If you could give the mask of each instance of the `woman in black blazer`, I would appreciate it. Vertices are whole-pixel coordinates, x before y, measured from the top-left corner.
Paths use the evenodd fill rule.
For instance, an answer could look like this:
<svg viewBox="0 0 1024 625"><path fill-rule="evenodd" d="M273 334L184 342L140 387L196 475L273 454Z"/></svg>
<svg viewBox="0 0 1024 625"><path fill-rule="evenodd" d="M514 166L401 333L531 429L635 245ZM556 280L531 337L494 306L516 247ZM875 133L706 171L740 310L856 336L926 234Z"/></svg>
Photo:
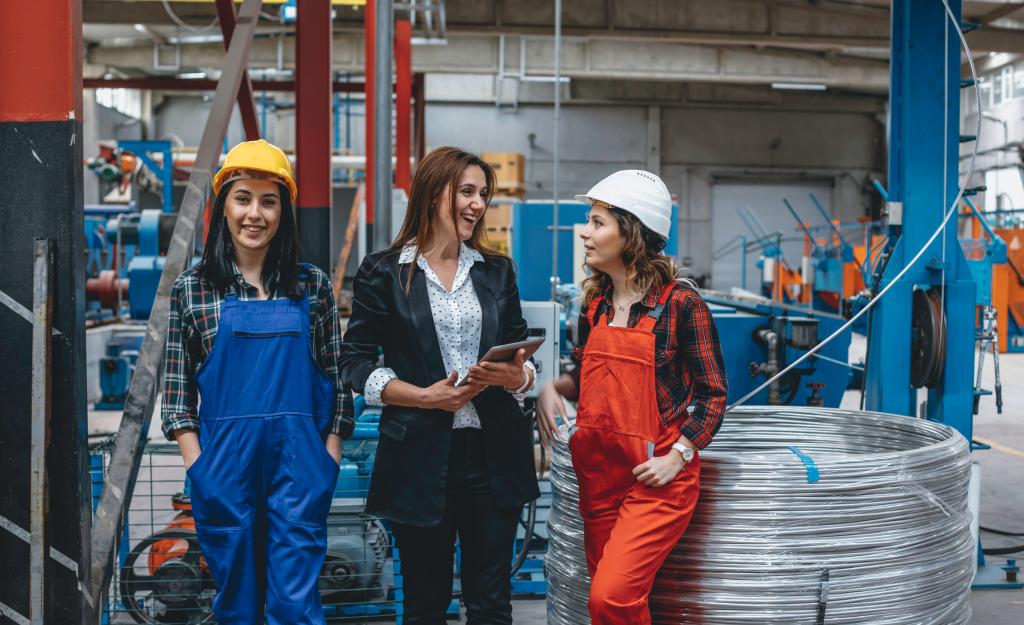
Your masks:
<svg viewBox="0 0 1024 625"><path fill-rule="evenodd" d="M355 278L352 314L339 360L344 381L371 403L383 405L378 446L366 509L389 520L398 543L404 586L404 622L408 625L443 625L451 598L455 539L460 540L462 593L469 625L511 624L510 565L519 512L523 505L539 496L534 470L532 430L518 403L534 383L537 372L521 351L512 363L477 363L490 347L527 338L512 261L484 244L484 216L495 181L492 169L474 154L448 147L434 150L418 166L404 223L392 248L366 256ZM378 366L379 350L383 352L383 366Z"/></svg>

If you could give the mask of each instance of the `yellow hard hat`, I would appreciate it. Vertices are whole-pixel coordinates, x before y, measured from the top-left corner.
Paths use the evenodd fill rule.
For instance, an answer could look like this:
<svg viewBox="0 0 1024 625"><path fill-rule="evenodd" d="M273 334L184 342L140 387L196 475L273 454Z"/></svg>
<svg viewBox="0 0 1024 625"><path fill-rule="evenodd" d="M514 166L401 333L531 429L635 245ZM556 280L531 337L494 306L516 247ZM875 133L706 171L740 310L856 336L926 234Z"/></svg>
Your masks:
<svg viewBox="0 0 1024 625"><path fill-rule="evenodd" d="M297 194L297 187L289 158L280 148L262 139L242 142L232 148L227 154L222 167L214 176L213 187L215 194L220 192L222 186L229 181L245 178L256 178L276 180L286 185L290 192L290 199L294 204Z"/></svg>

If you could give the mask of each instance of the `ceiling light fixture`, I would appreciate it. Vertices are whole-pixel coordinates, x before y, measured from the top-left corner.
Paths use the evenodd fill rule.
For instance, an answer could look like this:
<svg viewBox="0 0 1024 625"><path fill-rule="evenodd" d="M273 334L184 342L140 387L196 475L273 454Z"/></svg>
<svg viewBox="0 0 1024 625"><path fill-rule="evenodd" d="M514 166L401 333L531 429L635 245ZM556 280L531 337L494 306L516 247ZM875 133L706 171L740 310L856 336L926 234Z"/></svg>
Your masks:
<svg viewBox="0 0 1024 625"><path fill-rule="evenodd" d="M820 91L826 91L826 85L819 83L804 83L782 82L773 82L771 85L773 89L784 90L797 90Z"/></svg>

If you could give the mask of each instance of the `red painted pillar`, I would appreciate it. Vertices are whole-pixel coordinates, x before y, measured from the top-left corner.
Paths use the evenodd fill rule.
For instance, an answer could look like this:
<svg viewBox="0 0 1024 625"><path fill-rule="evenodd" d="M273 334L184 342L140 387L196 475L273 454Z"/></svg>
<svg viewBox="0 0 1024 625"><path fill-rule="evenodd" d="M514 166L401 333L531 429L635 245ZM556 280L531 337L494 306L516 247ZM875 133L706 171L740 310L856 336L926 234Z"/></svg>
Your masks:
<svg viewBox="0 0 1024 625"><path fill-rule="evenodd" d="M395 60L396 82L395 86L396 100L395 186L403 188L408 195L411 191L411 130L412 112L411 108L412 90L412 26L410 20L397 20L395 24Z"/></svg>
<svg viewBox="0 0 1024 625"><path fill-rule="evenodd" d="M78 0L35 0L31 2L4 2L0 11L0 266L0 392L5 410L0 423L0 515L8 529L0 530L0 621L18 623L42 617L46 623L80 623L90 611L78 583L88 583L91 506L87 437L85 335L85 255L83 231L82 66L82 2ZM28 533L31 526L30 493L32 415L33 411L32 338L35 239L49 239L51 316L54 331L49 348L50 389L47 394L50 416L45 453L47 482L43 537L45 553L61 553L61 562L49 557L43 562L43 614L30 614L30 543L9 530L15 526Z"/></svg>
<svg viewBox="0 0 1024 625"><path fill-rule="evenodd" d="M376 4L375 0L367 0L364 9L364 62L365 66L364 95L365 133L364 138L366 159L364 185L366 190L365 196L366 224L372 226L374 219L373 197L374 181L374 105L375 89L374 85L375 49L375 28ZM372 240L371 234L367 232L367 241Z"/></svg>
<svg viewBox="0 0 1024 625"><path fill-rule="evenodd" d="M237 100L242 123L247 141L259 139L261 135L254 104L252 88L250 77L247 70L243 76L239 89ZM216 8L223 39L224 49L228 49L236 24L236 13L234 5L231 0L216 0ZM204 214L208 215L208 211Z"/></svg>
<svg viewBox="0 0 1024 625"><path fill-rule="evenodd" d="M297 218L304 260L330 272L330 218L331 196L330 159L331 154L330 137L332 80L332 28L330 0L302 0L298 5L296 32L296 171L298 186Z"/></svg>

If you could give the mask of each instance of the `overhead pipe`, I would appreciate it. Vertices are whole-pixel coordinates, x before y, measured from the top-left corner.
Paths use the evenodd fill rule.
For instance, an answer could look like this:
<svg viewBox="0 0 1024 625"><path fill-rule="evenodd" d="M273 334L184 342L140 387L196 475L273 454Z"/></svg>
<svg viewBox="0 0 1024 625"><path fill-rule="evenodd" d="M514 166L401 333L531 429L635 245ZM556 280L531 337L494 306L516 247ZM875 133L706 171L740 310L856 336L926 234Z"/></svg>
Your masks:
<svg viewBox="0 0 1024 625"><path fill-rule="evenodd" d="M391 244L391 195L393 186L392 159L392 106L391 87L392 83L393 21L392 0L375 0L375 40L373 66L374 97L367 110L373 109L373 134L367 138L373 141L373 181L372 185L374 218L373 239L373 250L383 250Z"/></svg>

